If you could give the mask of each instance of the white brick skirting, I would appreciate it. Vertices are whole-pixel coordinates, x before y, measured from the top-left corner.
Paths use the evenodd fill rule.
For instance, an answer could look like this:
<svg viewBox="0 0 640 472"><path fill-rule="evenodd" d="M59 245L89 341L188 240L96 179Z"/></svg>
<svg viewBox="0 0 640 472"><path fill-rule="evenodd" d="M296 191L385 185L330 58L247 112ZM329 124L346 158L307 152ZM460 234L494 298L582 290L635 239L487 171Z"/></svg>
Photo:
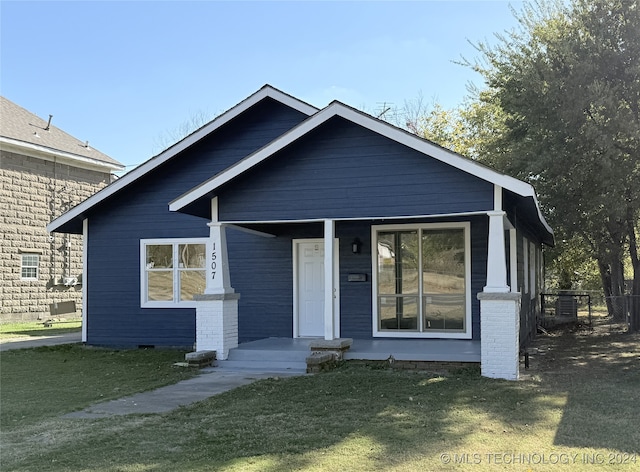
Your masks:
<svg viewBox="0 0 640 472"><path fill-rule="evenodd" d="M521 293L508 293L482 292L477 295L480 302L481 328L481 374L486 377L514 380L519 379L519 334Z"/></svg>
<svg viewBox="0 0 640 472"><path fill-rule="evenodd" d="M196 351L213 350L217 352L217 359L224 360L228 358L229 350L238 346L238 300L241 296L237 293L228 293L226 294L207 294L193 296L196 303Z"/></svg>

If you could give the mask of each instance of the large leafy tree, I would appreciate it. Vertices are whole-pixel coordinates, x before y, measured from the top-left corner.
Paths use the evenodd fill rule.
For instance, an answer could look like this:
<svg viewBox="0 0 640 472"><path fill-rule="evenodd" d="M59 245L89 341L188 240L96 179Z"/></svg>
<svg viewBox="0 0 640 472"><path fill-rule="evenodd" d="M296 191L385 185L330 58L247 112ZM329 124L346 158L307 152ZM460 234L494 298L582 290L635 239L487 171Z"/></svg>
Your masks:
<svg viewBox="0 0 640 472"><path fill-rule="evenodd" d="M615 296L624 293L623 259L630 257L634 272L633 294L640 295L640 261L638 257L638 223L640 212L640 12L637 0L573 0L567 4L559 2L539 2L526 4L521 13L515 13L520 25L520 29L498 36L497 45L478 44L481 59L466 63L483 75L488 88L479 96L480 107L498 107L500 111L499 127L492 140L487 141L481 155L501 170L524 179L535 185L551 221L567 239L580 238L591 251L597 261L606 295Z"/></svg>

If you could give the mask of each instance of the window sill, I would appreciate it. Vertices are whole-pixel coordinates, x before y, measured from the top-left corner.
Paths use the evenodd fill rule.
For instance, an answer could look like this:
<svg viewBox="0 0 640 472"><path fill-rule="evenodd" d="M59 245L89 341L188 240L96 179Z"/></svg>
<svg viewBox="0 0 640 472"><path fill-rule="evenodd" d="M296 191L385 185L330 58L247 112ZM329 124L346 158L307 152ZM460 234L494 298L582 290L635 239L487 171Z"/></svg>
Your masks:
<svg viewBox="0 0 640 472"><path fill-rule="evenodd" d="M196 302L182 302L178 303L174 302L149 302L141 304L141 308L169 309L196 309Z"/></svg>
<svg viewBox="0 0 640 472"><path fill-rule="evenodd" d="M404 338L427 339L472 339L472 332L457 332L453 333L443 332L429 332L431 333L419 332L381 331L374 331L372 335L375 338Z"/></svg>

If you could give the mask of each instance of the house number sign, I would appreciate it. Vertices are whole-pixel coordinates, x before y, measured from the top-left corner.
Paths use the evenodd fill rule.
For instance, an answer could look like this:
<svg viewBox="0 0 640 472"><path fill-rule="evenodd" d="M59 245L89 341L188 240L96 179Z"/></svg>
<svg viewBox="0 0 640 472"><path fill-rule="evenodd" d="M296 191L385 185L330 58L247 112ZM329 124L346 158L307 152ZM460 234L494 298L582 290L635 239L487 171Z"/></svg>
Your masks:
<svg viewBox="0 0 640 472"><path fill-rule="evenodd" d="M216 243L212 241L211 265L212 276L212 280L216 280L215 279L217 264L216 260L217 258Z"/></svg>

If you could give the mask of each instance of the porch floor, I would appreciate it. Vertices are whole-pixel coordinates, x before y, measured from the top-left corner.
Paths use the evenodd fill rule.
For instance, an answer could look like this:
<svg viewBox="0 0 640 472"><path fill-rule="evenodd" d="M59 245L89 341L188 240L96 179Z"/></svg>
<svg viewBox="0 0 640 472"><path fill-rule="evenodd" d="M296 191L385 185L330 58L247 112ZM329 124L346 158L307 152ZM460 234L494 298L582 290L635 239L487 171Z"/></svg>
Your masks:
<svg viewBox="0 0 640 472"><path fill-rule="evenodd" d="M345 353L344 358L348 360L386 360L392 356L396 360L419 361L452 362L480 362L480 340L418 339L354 339L351 348ZM308 355L311 338L267 338L259 340L240 344L234 351L238 354L242 351L266 351L275 351L286 352L295 356L300 355L303 360Z"/></svg>

